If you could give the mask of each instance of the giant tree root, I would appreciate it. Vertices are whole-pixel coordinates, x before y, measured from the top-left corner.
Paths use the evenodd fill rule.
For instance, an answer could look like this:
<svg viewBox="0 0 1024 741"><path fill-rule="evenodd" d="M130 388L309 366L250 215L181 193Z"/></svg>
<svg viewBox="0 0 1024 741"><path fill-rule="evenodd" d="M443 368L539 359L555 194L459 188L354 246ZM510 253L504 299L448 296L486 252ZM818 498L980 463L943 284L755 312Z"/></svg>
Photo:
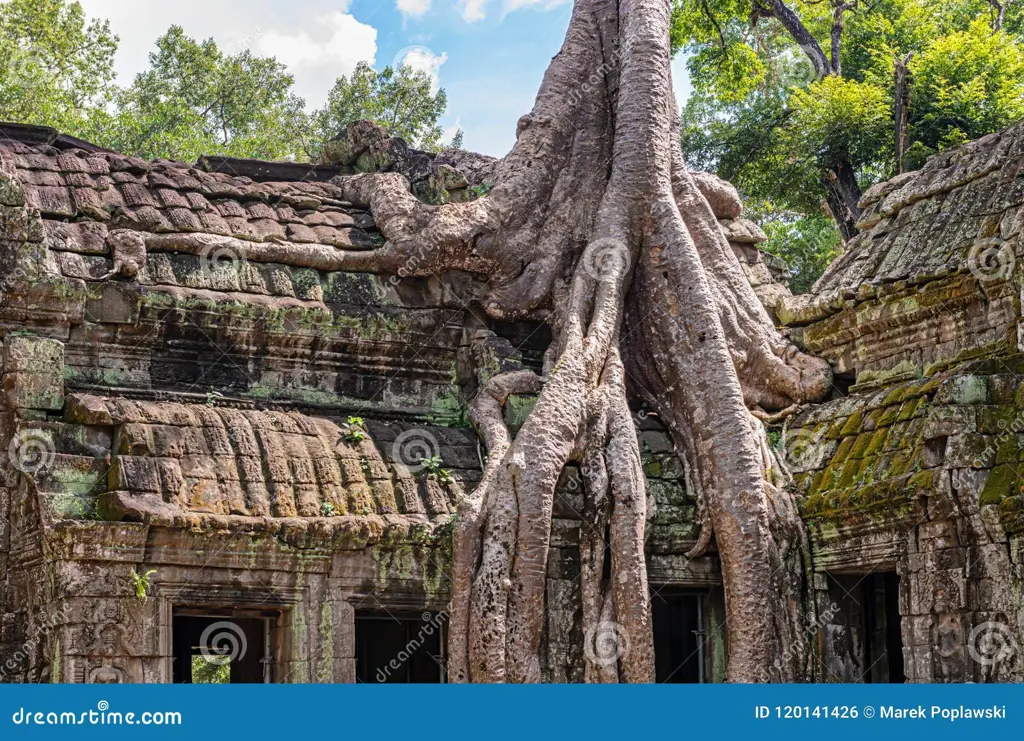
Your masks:
<svg viewBox="0 0 1024 741"><path fill-rule="evenodd" d="M453 542L452 609L449 642L452 681L539 681L546 573L555 487L566 463L579 463L586 483L581 534L581 586L588 681L653 681L654 667L644 544L648 499L627 398L645 399L665 422L704 502L703 547L715 536L722 564L729 635L727 677L733 681L793 680L801 675L803 658L793 658L805 593L803 527L749 406L772 410L817 400L827 393L830 377L826 363L800 353L779 335L747 283L700 187L683 167L669 69L669 0L577 0L564 45L549 67L532 112L520 121L516 147L496 166L490 194L471 203L433 206L416 201L400 174L369 174L337 179L347 199L370 208L387 242L376 251L356 253L307 250L306 260L342 269L425 276L459 269L486 277L490 288L481 306L493 320L529 318L545 320L554 334L543 382L527 372L498 376L482 389L471 414L489 455L481 485L461 503ZM539 390L538 401L514 441L502 423L501 406L510 394Z"/></svg>

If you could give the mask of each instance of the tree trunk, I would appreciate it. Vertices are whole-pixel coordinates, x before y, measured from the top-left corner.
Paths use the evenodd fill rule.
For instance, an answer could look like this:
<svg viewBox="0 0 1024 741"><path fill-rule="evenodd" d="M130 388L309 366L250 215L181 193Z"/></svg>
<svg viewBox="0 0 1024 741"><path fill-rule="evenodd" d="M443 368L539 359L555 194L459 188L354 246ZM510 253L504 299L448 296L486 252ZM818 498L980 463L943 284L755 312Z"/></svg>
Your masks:
<svg viewBox="0 0 1024 741"><path fill-rule="evenodd" d="M821 181L826 193L826 201L844 242L851 240L857 233L856 225L861 213L858 203L862 194L854 169L848 162L843 161L832 168L824 171L821 177Z"/></svg>
<svg viewBox="0 0 1024 741"><path fill-rule="evenodd" d="M654 681L653 643L644 549L648 496L628 398L644 398L666 421L678 449L692 465L704 504L702 544L714 530L722 562L729 632L727 677L734 681L793 680L801 670L791 651L803 597L802 527L790 497L770 477L778 468L748 407L775 409L820 398L829 390L828 364L801 354L778 334L745 279L704 194L683 165L670 75L669 0L577 0L564 44L546 74L532 112L520 120L516 147L495 167L491 192L471 203L430 206L414 199L404 178L392 173L339 178L347 199L370 207L388 242L373 253L343 253L342 268L419 276L460 269L486 277L489 287L479 306L494 321L528 317L548 322L554 338L542 380L524 374L498 375L481 389L471 415L489 455L482 482L461 504L454 535L449 675L452 681L539 681L546 573L555 488L565 464L580 463L585 485L580 539L582 600L588 681ZM537 403L513 441L502 423L501 405L509 395L540 387Z"/></svg>
<svg viewBox="0 0 1024 741"><path fill-rule="evenodd" d="M895 57L894 74L894 147L896 162L896 171L902 174L905 170L904 156L907 148L906 138L909 115L911 74L908 66L914 52L912 52L903 57Z"/></svg>

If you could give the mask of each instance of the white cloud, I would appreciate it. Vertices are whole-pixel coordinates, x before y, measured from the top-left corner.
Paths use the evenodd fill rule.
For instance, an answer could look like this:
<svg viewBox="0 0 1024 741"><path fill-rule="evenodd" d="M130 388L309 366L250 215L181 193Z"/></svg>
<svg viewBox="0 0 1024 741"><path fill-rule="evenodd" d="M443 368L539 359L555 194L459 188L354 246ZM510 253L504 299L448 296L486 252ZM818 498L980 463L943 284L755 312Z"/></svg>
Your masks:
<svg viewBox="0 0 1024 741"><path fill-rule="evenodd" d="M200 39L212 38L229 54L247 47L260 54L274 54L296 77L296 91L312 107L322 105L335 79L350 72L360 60L375 62L378 35L375 27L359 21L349 13L351 0L303 0L301 13L297 12L294 0L176 0L172 2L145 2L145 12L140 12L140 0L79 0L89 16L109 19L112 29L121 39L115 65L120 84L129 84L135 75L148 67L148 54L154 50L155 40L173 24L181 25L187 35Z"/></svg>
<svg viewBox="0 0 1024 741"><path fill-rule="evenodd" d="M399 11L407 16L419 18L426 14L430 9L432 4L432 0L396 0L396 6Z"/></svg>
<svg viewBox="0 0 1024 741"><path fill-rule="evenodd" d="M448 59L447 53L437 55L427 47L421 46L414 46L402 50L395 56L394 67L406 66L423 72L430 76L432 81L432 90L435 94L439 88L439 69Z"/></svg>
<svg viewBox="0 0 1024 741"><path fill-rule="evenodd" d="M442 141L446 143L450 143L462 128L461 122L461 118L457 117L454 123L450 126L446 127L442 136Z"/></svg>
<svg viewBox="0 0 1024 741"><path fill-rule="evenodd" d="M270 31L261 34L254 46L259 53L274 57L288 67L296 77L296 90L314 104L322 100L337 77L349 74L360 61L374 62L377 48L377 30L346 13L334 12L314 18L308 28L298 29L292 32Z"/></svg>
<svg viewBox="0 0 1024 741"><path fill-rule="evenodd" d="M571 0L504 0L503 11L503 15L519 9L539 6L543 6L542 10L548 10L571 2Z"/></svg>
<svg viewBox="0 0 1024 741"><path fill-rule="evenodd" d="M485 17L485 8L488 0L458 0L458 5L463 18L467 22L471 23L483 20Z"/></svg>

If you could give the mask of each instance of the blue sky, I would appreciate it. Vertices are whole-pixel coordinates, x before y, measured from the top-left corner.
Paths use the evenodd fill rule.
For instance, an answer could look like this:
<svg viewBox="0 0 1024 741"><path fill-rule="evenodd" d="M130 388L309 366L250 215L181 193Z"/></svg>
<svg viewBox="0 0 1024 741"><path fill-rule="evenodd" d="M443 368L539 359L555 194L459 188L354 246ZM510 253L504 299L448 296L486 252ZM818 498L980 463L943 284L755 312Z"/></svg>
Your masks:
<svg viewBox="0 0 1024 741"><path fill-rule="evenodd" d="M562 43L572 6L571 0L160 0L80 0L89 16L107 18L121 39L117 62L118 79L125 85L144 67L155 40L172 24L181 25L190 36L213 39L230 51L248 47L261 54L272 55L287 64L296 78L296 87L311 108L321 104L335 78L350 72L360 60L367 60L379 69L400 59L436 74L438 84L448 92L448 112L442 122L451 131L463 127L466 148L500 157L513 146L517 119L530 110L546 67ZM688 89L681 60L674 65L677 93L682 101Z"/></svg>

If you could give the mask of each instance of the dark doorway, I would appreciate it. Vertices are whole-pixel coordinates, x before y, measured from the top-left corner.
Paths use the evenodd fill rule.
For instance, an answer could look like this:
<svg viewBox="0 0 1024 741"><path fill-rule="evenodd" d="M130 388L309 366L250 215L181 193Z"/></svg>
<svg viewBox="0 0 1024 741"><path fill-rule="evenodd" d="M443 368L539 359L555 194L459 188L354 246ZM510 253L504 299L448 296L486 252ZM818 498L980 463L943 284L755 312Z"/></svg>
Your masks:
<svg viewBox="0 0 1024 741"><path fill-rule="evenodd" d="M356 682L371 683L441 683L445 680L444 629L445 614L423 613L356 613Z"/></svg>
<svg viewBox="0 0 1024 741"><path fill-rule="evenodd" d="M902 683L906 682L899 608L899 575L894 572L876 572L868 575L828 575L829 595L835 608L824 614L827 651L822 657L823 679L829 681L874 683Z"/></svg>
<svg viewBox="0 0 1024 741"><path fill-rule="evenodd" d="M867 683L905 683L905 677L899 608L899 576L894 572L883 572L869 575L865 580L865 613L867 668L863 681Z"/></svg>
<svg viewBox="0 0 1024 741"><path fill-rule="evenodd" d="M704 601L707 597L700 593L664 587L654 587L652 591L652 612L656 681L660 683L700 683L704 681Z"/></svg>
<svg viewBox="0 0 1024 741"><path fill-rule="evenodd" d="M241 615L229 613L221 616L176 611L173 617L172 637L173 645L173 683L271 683L270 631L277 615L247 614Z"/></svg>

